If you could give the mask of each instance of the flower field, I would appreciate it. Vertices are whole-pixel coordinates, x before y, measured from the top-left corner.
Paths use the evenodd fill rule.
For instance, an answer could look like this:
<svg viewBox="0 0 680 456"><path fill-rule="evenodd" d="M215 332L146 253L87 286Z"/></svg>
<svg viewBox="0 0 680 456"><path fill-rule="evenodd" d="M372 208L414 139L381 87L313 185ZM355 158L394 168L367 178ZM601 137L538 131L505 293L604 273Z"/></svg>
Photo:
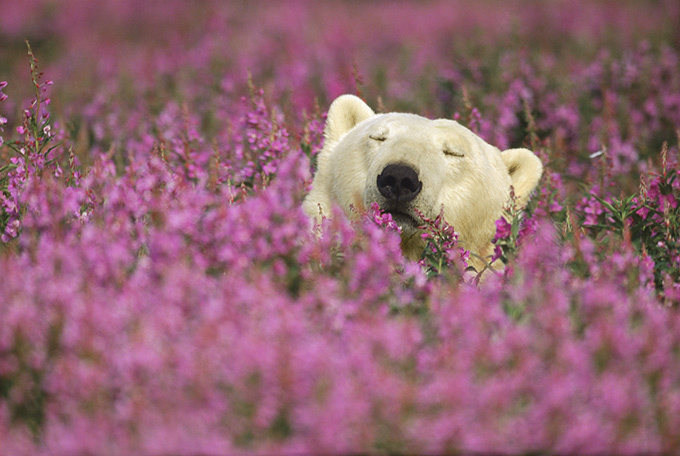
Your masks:
<svg viewBox="0 0 680 456"><path fill-rule="evenodd" d="M530 1L239 1L34 0L0 5L0 455L139 455L545 453L636 454L680 452L680 3L670 0ZM525 212L508 207L507 218L497 221L496 254L507 268L477 284L463 273L466 253L456 247L455 227L430 219L424 229L430 243L419 263L403 258L393 221L374 207L353 223L338 213L314 229L301 208L323 140L325 110L340 93L357 93L379 112L396 111L456 119L499 148L528 147L542 159L545 175Z"/></svg>

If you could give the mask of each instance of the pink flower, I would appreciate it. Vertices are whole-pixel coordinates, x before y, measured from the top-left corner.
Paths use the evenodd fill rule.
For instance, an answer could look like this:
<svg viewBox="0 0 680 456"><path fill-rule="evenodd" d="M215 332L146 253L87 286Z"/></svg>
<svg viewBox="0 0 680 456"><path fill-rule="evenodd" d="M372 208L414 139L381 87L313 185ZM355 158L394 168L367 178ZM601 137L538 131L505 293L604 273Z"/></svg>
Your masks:
<svg viewBox="0 0 680 456"><path fill-rule="evenodd" d="M496 229L495 240L508 238L512 233L512 227L511 223L507 221L505 217L502 217L495 221Z"/></svg>

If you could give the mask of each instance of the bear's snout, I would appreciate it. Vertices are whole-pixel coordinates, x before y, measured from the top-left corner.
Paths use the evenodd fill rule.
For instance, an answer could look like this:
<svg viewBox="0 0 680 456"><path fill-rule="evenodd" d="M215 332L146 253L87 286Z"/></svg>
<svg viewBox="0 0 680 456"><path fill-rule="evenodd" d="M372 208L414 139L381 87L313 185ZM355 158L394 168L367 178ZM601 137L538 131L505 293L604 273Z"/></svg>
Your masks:
<svg viewBox="0 0 680 456"><path fill-rule="evenodd" d="M397 164L392 164L385 167L377 178L377 188L381 195L391 202L402 203L411 201L418 195L422 188L422 182L419 180L417 172L409 166Z"/></svg>

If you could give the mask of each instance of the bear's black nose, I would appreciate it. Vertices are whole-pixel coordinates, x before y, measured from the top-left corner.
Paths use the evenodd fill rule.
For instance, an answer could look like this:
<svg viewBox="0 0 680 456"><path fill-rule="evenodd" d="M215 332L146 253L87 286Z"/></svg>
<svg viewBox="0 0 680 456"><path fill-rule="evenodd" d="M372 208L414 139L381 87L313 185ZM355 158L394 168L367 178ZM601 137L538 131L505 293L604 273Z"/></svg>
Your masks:
<svg viewBox="0 0 680 456"><path fill-rule="evenodd" d="M377 178L377 186L380 193L388 200L400 203L413 200L418 194L423 184L419 181L417 172L410 167L403 165L393 164L385 167L381 173Z"/></svg>

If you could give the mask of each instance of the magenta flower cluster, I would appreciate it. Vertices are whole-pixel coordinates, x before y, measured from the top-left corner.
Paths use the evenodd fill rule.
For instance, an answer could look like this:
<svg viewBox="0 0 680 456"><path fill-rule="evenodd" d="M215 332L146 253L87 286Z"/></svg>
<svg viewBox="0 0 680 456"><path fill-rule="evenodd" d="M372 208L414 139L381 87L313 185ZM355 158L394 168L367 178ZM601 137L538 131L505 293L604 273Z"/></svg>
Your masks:
<svg viewBox="0 0 680 456"><path fill-rule="evenodd" d="M452 225L446 222L443 217L443 210L434 219L430 219L420 214L423 221L420 237L426 244L425 250L422 257L418 263L422 266L427 274L431 276L446 274L450 274L462 276L468 265L468 261L471 253L458 245L458 235Z"/></svg>
<svg viewBox="0 0 680 456"><path fill-rule="evenodd" d="M680 83L677 23L680 8L675 1L605 2L576 1L569 9L560 2L400 2L392 9L381 2L138 2L130 0L37 0L0 6L0 455L131 455L552 453L567 454L671 454L680 451L680 209ZM525 211L510 204L498 223L493 260L506 262L503 272L487 271L483 281L467 280L469 253L459 248L455 228L440 218L424 221L423 239L428 244L419 263L402 257L399 227L375 205L348 221L338 209L316 226L300 209L323 141L324 112L335 95L357 92L379 111L403 111L458 119L494 145L534 149L545 165L544 177Z"/></svg>
<svg viewBox="0 0 680 456"><path fill-rule="evenodd" d="M1 102L7 99L7 95L3 93L2 94L2 89L7 86L7 82L5 81L0 81L0 102ZM8 120L4 117L0 116L0 134L5 130L4 129L4 125L6 125L7 121ZM4 143L4 138L0 135L0 146L1 148Z"/></svg>

